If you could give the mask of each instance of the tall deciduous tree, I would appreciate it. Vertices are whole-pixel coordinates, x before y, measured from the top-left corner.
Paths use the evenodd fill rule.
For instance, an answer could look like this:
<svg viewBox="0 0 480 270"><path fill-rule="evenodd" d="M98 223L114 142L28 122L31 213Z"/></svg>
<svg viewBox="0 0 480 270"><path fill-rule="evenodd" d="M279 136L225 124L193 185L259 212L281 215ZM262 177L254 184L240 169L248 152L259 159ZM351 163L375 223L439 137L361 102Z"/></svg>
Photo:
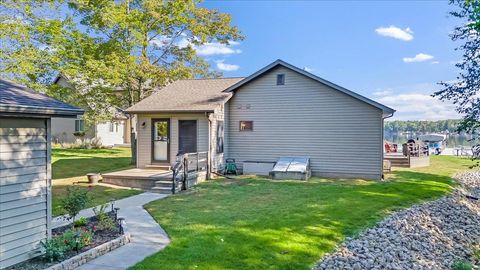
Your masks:
<svg viewBox="0 0 480 270"><path fill-rule="evenodd" d="M218 76L216 72L210 72L208 63L196 54L196 48L210 42L216 42L224 44L243 38L239 30L231 24L231 16L218 11L200 7L198 1L188 0L125 0L121 1L89 0L42 0L38 1L20 0L6 0L0 2L0 75L16 80L38 89L45 90L57 97L85 108L89 117L93 121L100 119L109 113L108 108L112 106L127 107L148 96L155 87L162 86L176 79L197 77ZM70 84L74 91L50 85L52 78L58 71L70 79Z"/></svg>
<svg viewBox="0 0 480 270"><path fill-rule="evenodd" d="M452 40L462 42L462 44L457 49L463 52L463 59L455 65L461 70L455 81L441 82L443 89L433 94L443 100L449 100L456 104L456 110L464 116L463 120L459 126L460 130L477 134L480 127L480 36L480 1L476 0L451 0L451 4L456 6L456 10L449 13L454 17L462 20L461 25L457 26L451 36Z"/></svg>
<svg viewBox="0 0 480 270"><path fill-rule="evenodd" d="M115 1L93 0L77 0L69 3L69 7L81 18L81 24L93 35L99 37L102 47L100 51L106 55L100 58L103 66L101 71L93 70L98 74L105 74L101 78L110 84L122 87L127 91L122 101L131 105L148 96L153 87L165 84L176 79L200 76L216 76L208 71L208 65L204 59L196 55L195 47L210 42L217 42L225 44L242 38L239 30L231 25L231 16L217 11L199 7L197 1L185 0L168 1L148 0L133 0ZM89 74L90 78L96 74Z"/></svg>
<svg viewBox="0 0 480 270"><path fill-rule="evenodd" d="M108 118L111 106L128 107L148 96L153 89L178 79L197 77L219 76L218 72L210 72L208 63L196 54L196 48L211 42L226 44L244 38L236 27L231 25L231 15L198 6L199 1L192 0L38 0L0 0L0 75L19 81L35 88L48 91L51 95L86 109L86 121L92 122ZM69 79L70 86L73 90L50 84L53 75L59 72Z"/></svg>

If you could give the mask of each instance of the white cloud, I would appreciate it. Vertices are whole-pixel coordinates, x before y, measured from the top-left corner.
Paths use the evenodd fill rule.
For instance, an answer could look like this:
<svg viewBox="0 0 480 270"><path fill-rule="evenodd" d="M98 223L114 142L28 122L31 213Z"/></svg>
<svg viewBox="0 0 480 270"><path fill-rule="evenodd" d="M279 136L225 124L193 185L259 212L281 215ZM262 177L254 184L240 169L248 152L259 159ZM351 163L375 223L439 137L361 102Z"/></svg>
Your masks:
<svg viewBox="0 0 480 270"><path fill-rule="evenodd" d="M432 61L431 64L439 64L441 62L437 61Z"/></svg>
<svg viewBox="0 0 480 270"><path fill-rule="evenodd" d="M409 28L402 29L392 25L393 26L385 27L380 27L376 29L375 30L376 33L382 36L396 38L394 39L399 39L405 41L409 41L413 39L413 31Z"/></svg>
<svg viewBox="0 0 480 270"><path fill-rule="evenodd" d="M207 43L203 45L199 46L195 46L194 48L197 52L198 55L206 56L215 55L221 55L238 54L242 52L240 49L235 49L231 47L238 45L240 43L236 42L232 42L228 45L220 43L212 42L214 43Z"/></svg>
<svg viewBox="0 0 480 270"><path fill-rule="evenodd" d="M393 90L392 89L388 89L382 90L380 89L374 92L373 93L374 96L384 96L389 95L393 93Z"/></svg>
<svg viewBox="0 0 480 270"><path fill-rule="evenodd" d="M239 69L241 67L238 65L224 63L224 60L218 60L217 62L216 60L216 65L219 70L226 71L235 71Z"/></svg>
<svg viewBox="0 0 480 270"><path fill-rule="evenodd" d="M217 55L221 55L238 54L242 52L239 48L238 50L232 47L237 46L241 43L233 41L230 41L228 45L216 42L212 42L201 45L195 45L183 35L180 36L182 37L175 41L175 45L180 48L184 48L190 46L196 51L198 55L205 56ZM159 48L169 45L172 39L164 36L160 36L152 40L151 43L155 46Z"/></svg>
<svg viewBox="0 0 480 270"><path fill-rule="evenodd" d="M413 57L405 57L404 56L403 61L407 63L416 62L422 62L430 60L434 58L432 55L427 54L423 53L419 53Z"/></svg>
<svg viewBox="0 0 480 270"><path fill-rule="evenodd" d="M311 73L315 70L313 68L305 67L304 66L304 70L310 73Z"/></svg>
<svg viewBox="0 0 480 270"><path fill-rule="evenodd" d="M455 107L451 102L443 102L438 99L426 94L410 93L407 94L391 95L378 98L377 101L398 111L394 115L393 120L434 120L457 119L461 117L454 109Z"/></svg>

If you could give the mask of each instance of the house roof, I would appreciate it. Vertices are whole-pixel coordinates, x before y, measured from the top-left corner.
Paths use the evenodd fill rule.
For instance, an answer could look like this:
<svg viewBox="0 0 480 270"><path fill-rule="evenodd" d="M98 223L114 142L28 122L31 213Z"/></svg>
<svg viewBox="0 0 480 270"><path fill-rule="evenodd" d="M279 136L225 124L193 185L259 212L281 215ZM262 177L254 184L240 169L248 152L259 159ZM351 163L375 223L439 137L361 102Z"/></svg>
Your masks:
<svg viewBox="0 0 480 270"><path fill-rule="evenodd" d="M52 98L42 93L37 92L25 86L8 81L9 80L0 79L0 114L19 114L23 115L25 114L39 116L75 117L84 113L83 110Z"/></svg>
<svg viewBox="0 0 480 270"><path fill-rule="evenodd" d="M126 110L127 113L140 113L163 112L213 112L218 105L222 104L231 97L231 93L222 92L229 87L245 78L241 77L239 78L198 79L178 80L158 90L151 95Z"/></svg>
<svg viewBox="0 0 480 270"><path fill-rule="evenodd" d="M68 76L64 74L60 73L59 72L53 81L53 84L55 84L59 85L60 80L62 80L62 79L67 82L70 86L71 88L72 81L74 82L86 84L86 81L78 78L71 78ZM116 86L117 87L112 87L112 91L115 92L119 92L124 91L126 90L122 87ZM107 87L108 85L109 84L101 83L100 80L95 81L97 82L92 83L92 85L101 86Z"/></svg>
<svg viewBox="0 0 480 270"><path fill-rule="evenodd" d="M359 94L328 81L306 71L283 61L279 59L240 81L224 90L224 92L233 92L242 86L246 84L272 69L278 66L282 66L289 69L308 77L341 92L359 100L371 105L380 109L385 113L390 114L394 114L395 110L389 107L372 100Z"/></svg>

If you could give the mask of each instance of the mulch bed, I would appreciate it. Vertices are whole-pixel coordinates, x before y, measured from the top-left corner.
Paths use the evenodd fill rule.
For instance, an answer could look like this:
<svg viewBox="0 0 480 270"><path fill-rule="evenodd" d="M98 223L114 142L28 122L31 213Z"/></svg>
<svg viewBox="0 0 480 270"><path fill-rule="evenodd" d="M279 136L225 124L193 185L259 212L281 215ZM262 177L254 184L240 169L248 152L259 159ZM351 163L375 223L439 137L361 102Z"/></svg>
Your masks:
<svg viewBox="0 0 480 270"><path fill-rule="evenodd" d="M120 227L116 223L116 229L112 230L99 230L97 229L99 221L95 216L87 219L88 221L87 225L82 227L89 230L94 232L91 244L77 251L71 251L67 252L63 258L64 261L90 249L110 241L120 236ZM43 256L40 256L9 267L3 270L42 270L59 263L59 261L51 262L44 259ZM52 230L52 237L60 236L66 231L72 228L72 225L67 225L53 229ZM108 215L113 218L115 213L109 211Z"/></svg>

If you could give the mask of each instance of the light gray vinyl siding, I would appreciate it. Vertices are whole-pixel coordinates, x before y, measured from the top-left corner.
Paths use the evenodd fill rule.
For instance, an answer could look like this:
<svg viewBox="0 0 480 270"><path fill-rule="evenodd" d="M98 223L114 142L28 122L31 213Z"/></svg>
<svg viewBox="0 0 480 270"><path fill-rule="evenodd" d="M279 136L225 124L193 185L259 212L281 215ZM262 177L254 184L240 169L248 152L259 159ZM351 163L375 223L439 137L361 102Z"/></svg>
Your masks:
<svg viewBox="0 0 480 270"><path fill-rule="evenodd" d="M246 160L275 161L281 156L303 156L310 157L314 175L334 177L353 177L380 178L382 173L382 111L379 109L284 67L277 67L238 89L228 103L226 115L228 119L226 142L228 155L226 157L235 158L238 163ZM253 131L239 131L239 121L253 121ZM285 85L276 85L276 74L285 74Z"/></svg>
<svg viewBox="0 0 480 270"><path fill-rule="evenodd" d="M170 163L175 164L175 157L178 152L178 120L197 120L197 151L202 152L208 151L209 144L208 143L208 120L205 113L188 113L190 114L175 113L171 114L141 114L137 115L138 119L137 124L137 167L142 169L146 165L152 164L152 124L151 126L152 119L170 119ZM145 126L141 125L145 122Z"/></svg>
<svg viewBox="0 0 480 270"><path fill-rule="evenodd" d="M51 185L50 174L50 135L49 131L50 119L0 118L0 269L39 255L40 242L48 237L50 229L51 205L50 191Z"/></svg>

